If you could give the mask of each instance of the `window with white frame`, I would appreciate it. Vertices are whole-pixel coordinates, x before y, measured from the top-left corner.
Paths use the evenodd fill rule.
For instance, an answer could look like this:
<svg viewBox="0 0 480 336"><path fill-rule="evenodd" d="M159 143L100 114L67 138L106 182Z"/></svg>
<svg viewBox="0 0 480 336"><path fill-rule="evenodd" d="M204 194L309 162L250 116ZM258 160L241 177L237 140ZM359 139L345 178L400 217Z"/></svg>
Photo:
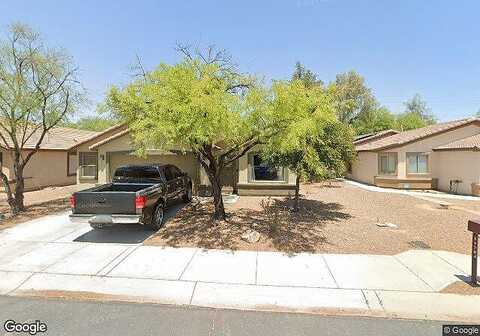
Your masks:
<svg viewBox="0 0 480 336"><path fill-rule="evenodd" d="M428 173L428 155L424 153L407 153L407 173L414 174L424 174Z"/></svg>
<svg viewBox="0 0 480 336"><path fill-rule="evenodd" d="M284 167L274 167L265 162L262 158L260 154L256 153L250 153L248 157L249 161L250 175L250 181L255 182L285 182L286 176Z"/></svg>
<svg viewBox="0 0 480 336"><path fill-rule="evenodd" d="M396 175L397 171L397 153L380 153L381 154L378 154L379 165L378 163L379 169L379 174L382 175Z"/></svg>
<svg viewBox="0 0 480 336"><path fill-rule="evenodd" d="M80 177L87 178L97 178L97 164L98 160L97 156L97 152L79 152Z"/></svg>

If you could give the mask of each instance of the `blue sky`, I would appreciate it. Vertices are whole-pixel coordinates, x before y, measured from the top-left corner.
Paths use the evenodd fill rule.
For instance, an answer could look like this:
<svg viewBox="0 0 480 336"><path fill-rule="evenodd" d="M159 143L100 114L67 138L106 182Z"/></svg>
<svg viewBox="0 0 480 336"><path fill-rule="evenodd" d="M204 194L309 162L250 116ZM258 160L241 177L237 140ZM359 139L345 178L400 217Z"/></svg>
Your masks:
<svg viewBox="0 0 480 336"><path fill-rule="evenodd" d="M122 1L48 1L3 0L0 4L0 25L3 31L12 21L21 21L40 31L49 44L66 48L81 69L81 79L93 102L101 101L109 85L126 83L129 79L129 68L138 53L146 67L153 67L161 61L174 62L179 58L174 50L175 42L198 43L202 45L214 44L228 50L244 71L257 74L267 79L288 79L298 59L325 81L333 80L336 74L354 69L364 76L380 102L396 113L404 109L403 102L417 93L421 94L441 121L472 115L480 109L480 28L479 22L480 1L407 0L395 1L338 0L216 1Z"/></svg>

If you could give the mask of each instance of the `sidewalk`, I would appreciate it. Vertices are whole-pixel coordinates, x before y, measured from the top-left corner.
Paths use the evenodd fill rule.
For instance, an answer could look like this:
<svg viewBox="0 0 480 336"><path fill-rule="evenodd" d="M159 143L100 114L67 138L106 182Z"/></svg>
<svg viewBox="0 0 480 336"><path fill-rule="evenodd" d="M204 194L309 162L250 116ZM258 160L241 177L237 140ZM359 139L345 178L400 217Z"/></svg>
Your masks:
<svg viewBox="0 0 480 336"><path fill-rule="evenodd" d="M423 192L412 190L408 190L388 188L379 187L362 183L344 178L344 182L369 191L387 193L392 193L408 195L421 198L424 197L445 199L460 200L476 201L480 201L480 197L476 196L461 195L451 194L443 192Z"/></svg>
<svg viewBox="0 0 480 336"><path fill-rule="evenodd" d="M0 294L87 298L101 300L120 300L224 308L291 311L327 314L339 314L443 320L478 321L480 317L480 297L437 293L451 283L468 277L470 260L468 256L445 251L411 250L394 256L376 255L300 254L289 256L275 252L232 251L146 246L141 243L100 243L86 237L91 234L88 226L70 223L65 215L57 215L23 224L0 233Z"/></svg>

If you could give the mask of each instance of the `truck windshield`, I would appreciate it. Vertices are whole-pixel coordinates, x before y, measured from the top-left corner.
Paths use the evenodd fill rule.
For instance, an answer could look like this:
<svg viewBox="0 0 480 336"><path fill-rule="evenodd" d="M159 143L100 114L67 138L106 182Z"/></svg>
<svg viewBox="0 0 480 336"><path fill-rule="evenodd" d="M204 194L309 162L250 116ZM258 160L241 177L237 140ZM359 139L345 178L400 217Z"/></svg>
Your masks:
<svg viewBox="0 0 480 336"><path fill-rule="evenodd" d="M121 167L116 170L113 179L115 181L131 181L160 180L160 175L158 169L154 167L142 166L132 166L130 167Z"/></svg>

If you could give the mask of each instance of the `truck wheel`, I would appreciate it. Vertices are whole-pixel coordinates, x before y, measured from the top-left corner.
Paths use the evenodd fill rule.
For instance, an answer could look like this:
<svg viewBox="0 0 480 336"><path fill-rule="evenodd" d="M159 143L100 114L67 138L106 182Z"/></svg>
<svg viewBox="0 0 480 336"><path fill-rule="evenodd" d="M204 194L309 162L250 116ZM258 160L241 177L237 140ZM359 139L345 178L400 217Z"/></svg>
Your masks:
<svg viewBox="0 0 480 336"><path fill-rule="evenodd" d="M163 223L164 215L164 208L163 204L158 204L154 211L150 224L147 225L147 228L157 231L158 230L162 227Z"/></svg>
<svg viewBox="0 0 480 336"><path fill-rule="evenodd" d="M188 203L192 201L192 187L193 186L189 185L186 190L182 198L185 203Z"/></svg>

